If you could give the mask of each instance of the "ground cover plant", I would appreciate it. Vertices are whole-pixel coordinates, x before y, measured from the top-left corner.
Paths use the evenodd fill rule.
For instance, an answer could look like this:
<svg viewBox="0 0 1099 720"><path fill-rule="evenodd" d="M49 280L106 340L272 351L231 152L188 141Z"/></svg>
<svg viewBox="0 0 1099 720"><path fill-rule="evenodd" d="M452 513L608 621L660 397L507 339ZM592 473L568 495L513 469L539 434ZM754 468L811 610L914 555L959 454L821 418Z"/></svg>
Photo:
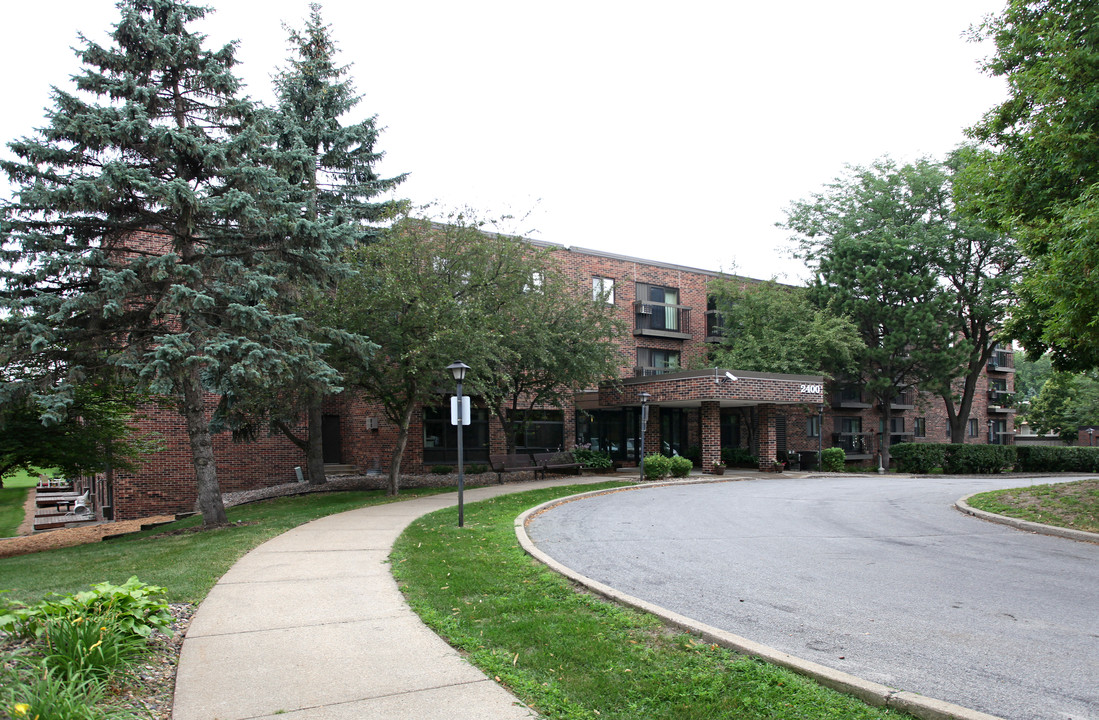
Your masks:
<svg viewBox="0 0 1099 720"><path fill-rule="evenodd" d="M427 624L470 658L474 664L509 688L546 718L658 719L816 720L908 717L895 711L868 707L853 698L831 691L795 674L731 652L664 626L654 617L627 609L578 591L568 581L532 560L518 547L512 521L522 510L555 497L622 484L609 483L533 491L466 505L466 527L455 528L452 510L430 514L413 523L397 541L392 557L394 574L410 603Z"/></svg>
<svg viewBox="0 0 1099 720"><path fill-rule="evenodd" d="M978 509L1029 521L1089 532L1099 533L1099 480L1090 479L1076 482L1059 483L987 492L976 495L968 499L968 504Z"/></svg>

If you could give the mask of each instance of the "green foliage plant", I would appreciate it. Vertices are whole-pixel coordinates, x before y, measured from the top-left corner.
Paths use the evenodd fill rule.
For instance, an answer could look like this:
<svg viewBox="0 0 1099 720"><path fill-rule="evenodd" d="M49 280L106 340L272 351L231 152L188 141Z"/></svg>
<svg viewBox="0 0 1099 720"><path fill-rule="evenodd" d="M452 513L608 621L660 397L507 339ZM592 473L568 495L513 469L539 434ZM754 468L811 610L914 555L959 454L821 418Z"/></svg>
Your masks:
<svg viewBox="0 0 1099 720"><path fill-rule="evenodd" d="M830 472L843 472L845 468L846 453L842 448L827 448L822 451L822 470Z"/></svg>
<svg viewBox="0 0 1099 720"><path fill-rule="evenodd" d="M722 460L727 466L735 467L758 468L758 458L745 448L737 447L723 447L721 451Z"/></svg>
<svg viewBox="0 0 1099 720"><path fill-rule="evenodd" d="M688 477L694 466L693 462L687 457L677 455L670 458L670 473L673 477L680 478Z"/></svg>
<svg viewBox="0 0 1099 720"><path fill-rule="evenodd" d="M62 595L52 594L32 607L10 599L0 617L0 630L11 631L24 638L40 638L47 633L54 621L70 622L80 618L109 620L121 633L146 638L156 629L169 633L172 619L165 597L166 588L144 584L136 576L132 576L120 586L105 582L93 584L91 590Z"/></svg>
<svg viewBox="0 0 1099 720"><path fill-rule="evenodd" d="M891 448L892 458L897 462L897 470L907 473L926 474L944 466L945 445L936 443L901 443Z"/></svg>
<svg viewBox="0 0 1099 720"><path fill-rule="evenodd" d="M485 473L489 471L488 466L484 464L474 463L466 466L466 473L473 475Z"/></svg>
<svg viewBox="0 0 1099 720"><path fill-rule="evenodd" d="M1012 470L1016 463L1016 447L1011 445L956 444L944 445L943 472L950 474L993 474Z"/></svg>
<svg viewBox="0 0 1099 720"><path fill-rule="evenodd" d="M1078 472L1099 473L1099 447L1056 447L1015 445L1019 470L1025 472Z"/></svg>
<svg viewBox="0 0 1099 720"><path fill-rule="evenodd" d="M0 672L0 716L14 720L138 720L138 716L132 712L109 707L106 703L106 690L103 682L93 679L72 678L45 670L40 666L21 658L13 662L6 672Z"/></svg>
<svg viewBox="0 0 1099 720"><path fill-rule="evenodd" d="M572 454L575 461L582 464L586 469L597 470L606 470L613 468L613 461L609 454L603 451L596 450L586 447L578 446L572 450Z"/></svg>
<svg viewBox="0 0 1099 720"><path fill-rule="evenodd" d="M43 647L41 665L55 675L73 680L90 679L105 681L131 664L147 652L148 648L144 637L127 631L119 621L118 616L114 612L105 614L93 614L73 616L56 616L45 619L39 640Z"/></svg>
<svg viewBox="0 0 1099 720"><path fill-rule="evenodd" d="M671 472L671 458L659 453L654 453L644 457L644 475L647 480L657 480L667 477Z"/></svg>
<svg viewBox="0 0 1099 720"><path fill-rule="evenodd" d="M441 475L445 475L449 474L453 472L453 467L449 465L434 465L431 469L432 474Z"/></svg>

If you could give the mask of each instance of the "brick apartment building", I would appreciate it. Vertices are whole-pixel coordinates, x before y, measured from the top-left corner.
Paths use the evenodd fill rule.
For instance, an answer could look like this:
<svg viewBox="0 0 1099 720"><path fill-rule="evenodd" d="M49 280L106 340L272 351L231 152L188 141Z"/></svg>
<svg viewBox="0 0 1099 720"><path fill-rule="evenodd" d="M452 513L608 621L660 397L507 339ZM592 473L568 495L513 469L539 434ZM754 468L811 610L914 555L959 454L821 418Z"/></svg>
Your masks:
<svg viewBox="0 0 1099 720"><path fill-rule="evenodd" d="M580 391L566 407L529 410L518 450L536 452L587 444L610 453L619 465L637 464L642 393L648 393L649 416L644 451L699 455L704 469L720 458L722 447L742 447L760 458L760 466L770 468L775 457L796 453L815 454L818 448L843 447L850 462L874 463L881 444L880 418L857 386L825 385L821 376L784 375L719 368L686 371L680 368L705 367L708 348L720 339L720 322L707 293L707 285L720 273L536 241L534 245L547 248L573 282L612 304L631 330L617 340L621 356L618 381ZM193 509L195 502L194 474L183 419L171 410L148 408L141 425L157 431L165 440L165 450L150 456L137 473L116 475L113 491L113 515L120 519ZM386 470L397 432L371 400L347 393L327 399L323 419L325 462L380 472ZM283 437L274 435L249 444L236 444L223 434L214 440L220 481L224 493L295 481L295 467L304 465L303 453ZM1012 443L1013 354L998 350L981 379L971 415L967 443ZM457 461L456 432L449 422L449 396L440 395L437 404L416 409L402 467L413 473ZM941 398L914 392L895 399L890 441L947 442L950 436ZM486 462L489 454L505 452L504 431L485 408L475 408L464 438L466 463Z"/></svg>

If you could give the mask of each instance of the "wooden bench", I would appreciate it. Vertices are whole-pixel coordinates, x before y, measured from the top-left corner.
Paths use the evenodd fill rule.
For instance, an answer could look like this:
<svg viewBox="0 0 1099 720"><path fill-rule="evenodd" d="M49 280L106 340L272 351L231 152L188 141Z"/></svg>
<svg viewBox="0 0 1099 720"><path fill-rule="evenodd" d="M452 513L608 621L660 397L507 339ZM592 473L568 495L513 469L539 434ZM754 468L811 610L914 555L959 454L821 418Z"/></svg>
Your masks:
<svg viewBox="0 0 1099 720"><path fill-rule="evenodd" d="M542 469L544 479L548 472L556 472L571 471L578 475L585 465L576 461L571 453L562 451L557 452L535 453L532 456L534 461Z"/></svg>
<svg viewBox="0 0 1099 720"><path fill-rule="evenodd" d="M518 453L514 454L493 454L488 457L492 468L497 473L498 483L502 483L502 474L508 472L534 471L536 477L540 467L533 459L529 453Z"/></svg>

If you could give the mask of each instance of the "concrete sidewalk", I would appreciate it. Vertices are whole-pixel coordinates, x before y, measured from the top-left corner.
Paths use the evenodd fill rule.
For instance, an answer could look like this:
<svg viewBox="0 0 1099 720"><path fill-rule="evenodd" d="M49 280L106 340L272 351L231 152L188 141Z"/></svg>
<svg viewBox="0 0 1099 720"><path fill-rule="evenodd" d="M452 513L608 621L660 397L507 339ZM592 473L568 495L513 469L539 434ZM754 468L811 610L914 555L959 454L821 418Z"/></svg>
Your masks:
<svg viewBox="0 0 1099 720"><path fill-rule="evenodd" d="M405 602L389 570L387 559L395 540L407 525L423 514L457 504L456 492L349 511L307 523L267 542L247 554L224 575L198 609L184 639L176 681L173 720L230 720L278 718L282 720L455 720L466 719L505 720L537 717L511 694L481 673L421 622ZM466 503L511 493L561 485L603 482L607 477L563 478L466 490Z"/></svg>

